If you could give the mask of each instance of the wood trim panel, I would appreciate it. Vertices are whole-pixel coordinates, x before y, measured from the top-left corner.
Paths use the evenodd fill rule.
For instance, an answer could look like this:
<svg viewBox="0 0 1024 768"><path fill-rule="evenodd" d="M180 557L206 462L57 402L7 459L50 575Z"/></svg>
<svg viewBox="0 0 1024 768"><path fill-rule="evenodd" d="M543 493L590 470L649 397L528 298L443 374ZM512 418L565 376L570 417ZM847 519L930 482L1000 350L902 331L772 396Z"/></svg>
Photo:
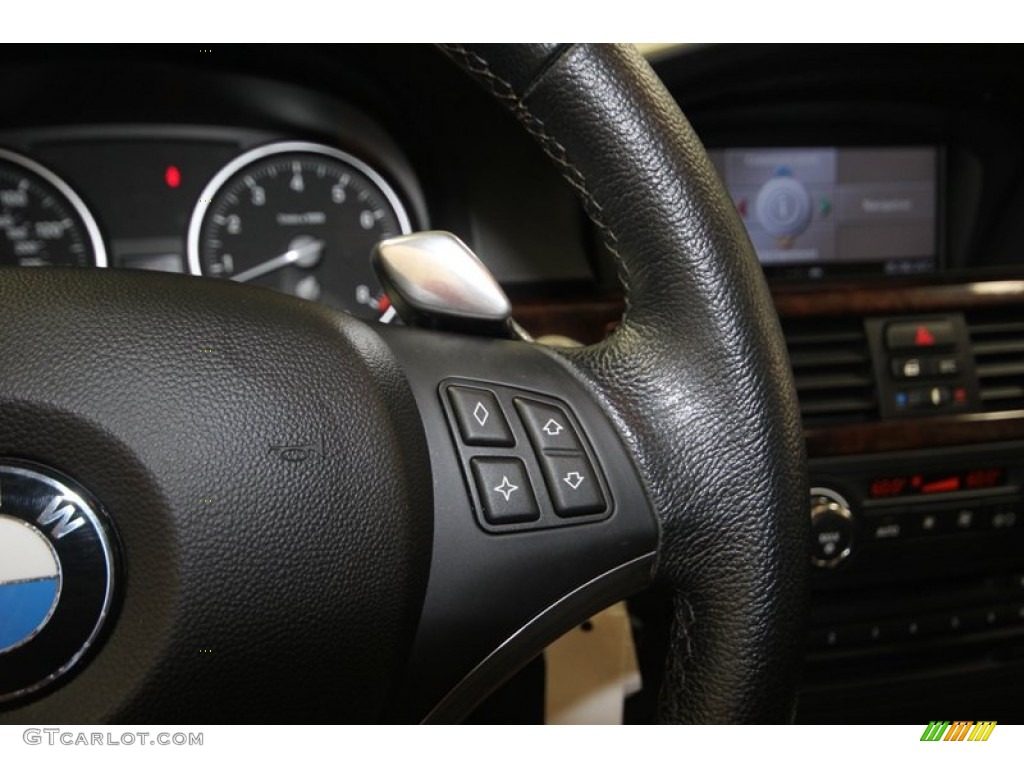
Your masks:
<svg viewBox="0 0 1024 768"><path fill-rule="evenodd" d="M851 315L863 316L882 314L919 314L943 311L959 311L1024 302L1024 280L999 280L951 284L933 284L893 287L872 283L860 283L826 287L804 284L799 286L775 287L772 296L781 317L803 317Z"/></svg>
<svg viewBox="0 0 1024 768"><path fill-rule="evenodd" d="M780 317L791 318L912 314L960 311L989 307L1019 304L1024 315L1024 280L1006 279L953 283L941 277L912 284L903 281L891 284L872 282L832 284L773 285L772 292ZM829 427L817 427L806 430L808 452L811 457L865 454L930 447L964 445L1024 439L1024 410L1000 413L968 414L946 417L929 417ZM514 304L514 316L534 336L553 334L565 335L587 344L598 342L620 321L623 305L622 296L612 294L607 296L547 301L521 301Z"/></svg>
<svg viewBox="0 0 1024 768"><path fill-rule="evenodd" d="M906 419L822 428L805 429L808 455L813 458L829 456L852 455L998 442L1024 439L1024 410L999 413L966 414L949 417L930 417L915 419Z"/></svg>
<svg viewBox="0 0 1024 768"><path fill-rule="evenodd" d="M991 280L960 283L901 284L890 286L877 282L869 282L823 285L811 283L772 286L772 295L780 316L794 318L823 316L895 314L918 314L945 311L959 311L1019 303L1024 305L1024 280ZM545 301L534 300L514 302L513 312L518 321L535 336L550 334L566 335L586 344L598 341L621 319L623 304L621 295Z"/></svg>

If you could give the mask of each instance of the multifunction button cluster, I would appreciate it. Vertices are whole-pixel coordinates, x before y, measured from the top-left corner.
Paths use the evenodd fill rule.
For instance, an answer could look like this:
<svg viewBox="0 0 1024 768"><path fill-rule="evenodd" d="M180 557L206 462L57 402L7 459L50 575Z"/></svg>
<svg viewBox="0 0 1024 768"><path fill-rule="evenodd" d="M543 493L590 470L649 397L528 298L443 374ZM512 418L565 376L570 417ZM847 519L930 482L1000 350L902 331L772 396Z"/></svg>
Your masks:
<svg viewBox="0 0 1024 768"><path fill-rule="evenodd" d="M883 331L878 348L886 375L880 378L883 415L894 417L970 409L976 406L976 386L966 330L961 315L949 315L906 319L890 322L883 319L871 322Z"/></svg>
<svg viewBox="0 0 1024 768"><path fill-rule="evenodd" d="M545 395L503 386L461 380L444 382L441 387L442 401L452 426L456 444L481 525L489 531L499 532L560 526L603 519L611 513L610 497L595 456L572 409L565 403Z"/></svg>

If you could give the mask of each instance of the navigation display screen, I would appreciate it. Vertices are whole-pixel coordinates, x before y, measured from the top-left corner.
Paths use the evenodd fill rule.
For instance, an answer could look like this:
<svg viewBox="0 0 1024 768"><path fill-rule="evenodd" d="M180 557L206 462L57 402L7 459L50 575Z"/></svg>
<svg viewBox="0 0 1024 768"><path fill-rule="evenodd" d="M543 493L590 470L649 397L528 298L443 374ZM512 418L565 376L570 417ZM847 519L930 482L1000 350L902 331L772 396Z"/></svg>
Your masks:
<svg viewBox="0 0 1024 768"><path fill-rule="evenodd" d="M938 265L937 233L938 223L937 183L939 154L935 148L903 148L762 148L713 150L709 153L734 202L768 276L816 278L860 274L914 274L934 271Z"/></svg>

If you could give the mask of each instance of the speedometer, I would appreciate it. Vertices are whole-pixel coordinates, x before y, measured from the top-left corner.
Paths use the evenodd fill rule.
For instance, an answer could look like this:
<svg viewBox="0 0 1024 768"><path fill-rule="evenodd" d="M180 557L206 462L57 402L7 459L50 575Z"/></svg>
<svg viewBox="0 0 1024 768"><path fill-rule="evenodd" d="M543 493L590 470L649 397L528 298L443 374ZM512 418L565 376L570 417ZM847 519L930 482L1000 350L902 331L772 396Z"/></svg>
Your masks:
<svg viewBox="0 0 1024 768"><path fill-rule="evenodd" d="M95 221L79 196L53 172L28 158L8 150L0 149L0 265L35 266L106 266L107 262L102 239Z"/></svg>
<svg viewBox="0 0 1024 768"><path fill-rule="evenodd" d="M409 219L396 193L378 173L355 157L334 148L306 142L283 142L264 146L241 155L218 172L202 193L191 220L188 241L189 269L194 274L250 282L338 308L366 318L379 318L386 305L371 266L370 253L377 241L410 232Z"/></svg>

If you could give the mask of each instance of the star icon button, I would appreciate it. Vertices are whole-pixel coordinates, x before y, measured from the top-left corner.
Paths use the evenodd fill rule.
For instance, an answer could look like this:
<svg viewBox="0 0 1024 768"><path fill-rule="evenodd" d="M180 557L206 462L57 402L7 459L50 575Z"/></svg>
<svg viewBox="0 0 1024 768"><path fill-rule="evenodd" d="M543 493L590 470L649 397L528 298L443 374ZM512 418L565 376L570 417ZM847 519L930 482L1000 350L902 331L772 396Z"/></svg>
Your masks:
<svg viewBox="0 0 1024 768"><path fill-rule="evenodd" d="M519 486L513 485L504 474L502 477L502 483L497 486L493 490L504 495L506 503L510 500L511 494L518 490Z"/></svg>

